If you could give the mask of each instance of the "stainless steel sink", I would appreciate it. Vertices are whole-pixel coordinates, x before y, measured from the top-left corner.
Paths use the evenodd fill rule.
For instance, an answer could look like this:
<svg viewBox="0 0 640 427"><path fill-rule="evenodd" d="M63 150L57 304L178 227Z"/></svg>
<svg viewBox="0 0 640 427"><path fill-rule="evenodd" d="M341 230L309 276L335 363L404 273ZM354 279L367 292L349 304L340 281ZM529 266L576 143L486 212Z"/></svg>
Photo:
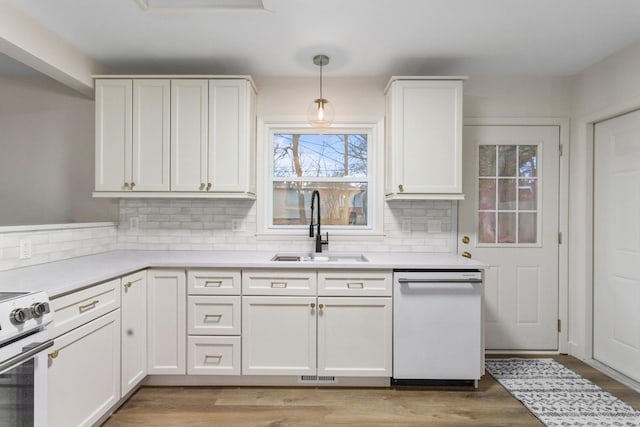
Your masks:
<svg viewBox="0 0 640 427"><path fill-rule="evenodd" d="M283 253L274 255L271 261L291 262L341 262L345 263L362 262L369 262L369 259L362 254L356 253L330 253L332 254L324 253Z"/></svg>

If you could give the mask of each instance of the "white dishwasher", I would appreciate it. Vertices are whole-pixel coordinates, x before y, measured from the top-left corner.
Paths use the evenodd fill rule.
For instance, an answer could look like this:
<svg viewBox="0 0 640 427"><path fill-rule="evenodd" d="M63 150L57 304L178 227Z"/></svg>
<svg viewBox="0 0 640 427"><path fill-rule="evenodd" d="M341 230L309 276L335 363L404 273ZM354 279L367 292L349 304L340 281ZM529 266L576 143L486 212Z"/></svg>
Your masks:
<svg viewBox="0 0 640 427"><path fill-rule="evenodd" d="M477 387L477 382L484 372L484 357L482 329L482 272L477 270L394 270L393 291L393 384L414 386L425 385L472 385Z"/></svg>

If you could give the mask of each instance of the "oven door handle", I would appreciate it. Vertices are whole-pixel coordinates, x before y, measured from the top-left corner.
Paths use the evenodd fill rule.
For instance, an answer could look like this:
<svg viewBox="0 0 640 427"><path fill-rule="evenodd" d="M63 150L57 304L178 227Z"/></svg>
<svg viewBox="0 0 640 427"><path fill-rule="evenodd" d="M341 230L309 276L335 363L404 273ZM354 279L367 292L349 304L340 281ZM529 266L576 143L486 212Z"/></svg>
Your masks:
<svg viewBox="0 0 640 427"><path fill-rule="evenodd" d="M24 347L23 352L1 363L0 364L0 372L2 372L31 358L39 353L44 350L53 346L55 342L52 340L48 340L42 343L35 343Z"/></svg>

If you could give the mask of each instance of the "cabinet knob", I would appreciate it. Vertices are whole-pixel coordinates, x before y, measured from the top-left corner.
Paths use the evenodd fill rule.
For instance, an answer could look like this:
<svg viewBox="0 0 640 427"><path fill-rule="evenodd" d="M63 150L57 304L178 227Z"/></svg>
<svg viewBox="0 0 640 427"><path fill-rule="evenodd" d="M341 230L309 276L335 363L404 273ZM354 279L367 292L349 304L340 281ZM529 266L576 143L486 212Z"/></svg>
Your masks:
<svg viewBox="0 0 640 427"><path fill-rule="evenodd" d="M318 305L318 306L321 311L324 307L324 303L323 305L322 303Z"/></svg>
<svg viewBox="0 0 640 427"><path fill-rule="evenodd" d="M57 358L59 354L59 350L55 350L48 354L49 359L50 358L53 359Z"/></svg>
<svg viewBox="0 0 640 427"><path fill-rule="evenodd" d="M136 182L131 182L130 187L132 190L136 184L134 183Z"/></svg>
<svg viewBox="0 0 640 427"><path fill-rule="evenodd" d="M207 185L206 190L207 188L207 192L208 191L211 189L212 185L213 184L209 182Z"/></svg>
<svg viewBox="0 0 640 427"><path fill-rule="evenodd" d="M124 284L124 288L127 289L128 289L132 286L132 282L128 282Z"/></svg>
<svg viewBox="0 0 640 427"><path fill-rule="evenodd" d="M462 257L469 258L469 259L473 257L472 256L470 252L464 251L461 255Z"/></svg>
<svg viewBox="0 0 640 427"><path fill-rule="evenodd" d="M201 183L199 188L200 190L204 190L205 188L205 183Z"/></svg>
<svg viewBox="0 0 640 427"><path fill-rule="evenodd" d="M314 309L315 307L315 303L311 303L310 305L311 309Z"/></svg>
<svg viewBox="0 0 640 427"><path fill-rule="evenodd" d="M128 182L124 182L123 187L124 188L129 188L129 184Z"/></svg>
<svg viewBox="0 0 640 427"><path fill-rule="evenodd" d="M404 188L402 184L398 185L399 192L404 192Z"/></svg>
<svg viewBox="0 0 640 427"><path fill-rule="evenodd" d="M470 237L468 236L463 236L462 239L462 243L467 244L470 242Z"/></svg>

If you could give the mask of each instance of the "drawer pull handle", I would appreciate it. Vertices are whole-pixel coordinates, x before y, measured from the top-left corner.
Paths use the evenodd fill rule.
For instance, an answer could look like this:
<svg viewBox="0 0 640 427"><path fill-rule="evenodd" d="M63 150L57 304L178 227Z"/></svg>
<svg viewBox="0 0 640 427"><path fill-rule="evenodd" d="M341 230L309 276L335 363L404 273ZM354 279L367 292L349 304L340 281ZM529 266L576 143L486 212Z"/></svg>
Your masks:
<svg viewBox="0 0 640 427"><path fill-rule="evenodd" d="M206 282L205 280L205 287L221 287L222 285L222 280L212 281L207 280Z"/></svg>
<svg viewBox="0 0 640 427"><path fill-rule="evenodd" d="M213 318L213 321L218 322L220 322L222 317L222 314L205 314L204 319L204 320L206 323L209 318Z"/></svg>
<svg viewBox="0 0 640 427"><path fill-rule="evenodd" d="M281 281L275 282L277 281L272 281L271 284L271 288L286 288L287 286L287 282L285 281Z"/></svg>
<svg viewBox="0 0 640 427"><path fill-rule="evenodd" d="M82 312L86 310L92 309L96 307L96 306L99 302L99 300L93 300L93 301L89 303L78 307L79 311Z"/></svg>
<svg viewBox="0 0 640 427"><path fill-rule="evenodd" d="M54 359L58 357L59 353L59 350L55 350L48 354L48 356L50 359Z"/></svg>
<svg viewBox="0 0 640 427"><path fill-rule="evenodd" d="M361 289L364 288L364 283L362 282L349 282L348 284L347 282L347 287L351 289L357 288Z"/></svg>
<svg viewBox="0 0 640 427"><path fill-rule="evenodd" d="M221 354L217 354L215 355L205 355L205 364L208 360L209 359L216 359L214 360L219 364L223 356Z"/></svg>

